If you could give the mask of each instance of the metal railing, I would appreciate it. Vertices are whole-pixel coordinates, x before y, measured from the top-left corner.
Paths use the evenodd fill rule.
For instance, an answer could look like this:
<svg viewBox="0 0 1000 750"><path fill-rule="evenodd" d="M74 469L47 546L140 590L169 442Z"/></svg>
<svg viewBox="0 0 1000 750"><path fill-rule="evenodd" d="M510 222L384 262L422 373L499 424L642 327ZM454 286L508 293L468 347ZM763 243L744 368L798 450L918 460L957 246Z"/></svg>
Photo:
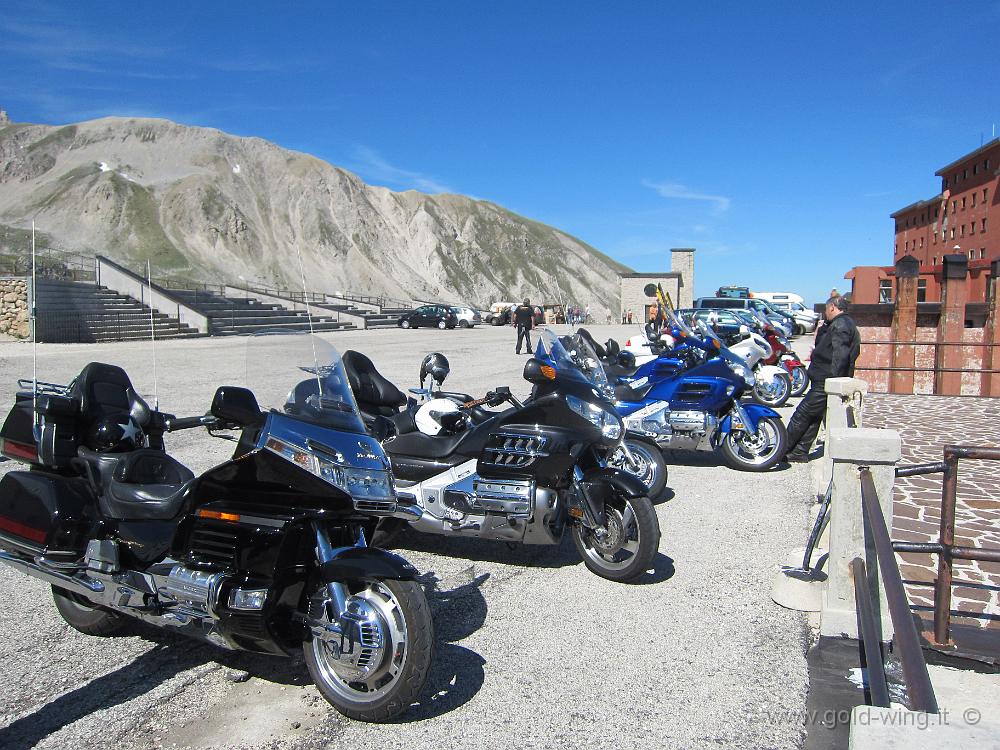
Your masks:
<svg viewBox="0 0 1000 750"><path fill-rule="evenodd" d="M943 646L951 643L950 632L952 587L953 583L953 561L957 559L1000 563L1000 549L988 549L955 545L955 519L957 496L958 463L960 459L979 460L1000 460L1000 447L945 445L943 452L944 461L896 468L896 476L901 477L939 473L943 473L940 528L938 541L929 543L913 542L893 542L892 547L897 552L924 553L936 554L938 558L938 573L934 587L934 638L937 645Z"/></svg>
<svg viewBox="0 0 1000 750"><path fill-rule="evenodd" d="M930 680L919 639L911 614L903 583L870 469L862 466L859 471L866 532L874 544L878 568L885 592L886 601L895 634L895 644L901 660L904 680L913 710L938 713L937 700ZM850 564L855 583L855 597L859 603L857 608L869 675L869 684L873 702L879 700L885 701L874 705L889 706L884 663L878 636L879 631L873 601L878 590L877 582L871 582L864 560L855 557Z"/></svg>

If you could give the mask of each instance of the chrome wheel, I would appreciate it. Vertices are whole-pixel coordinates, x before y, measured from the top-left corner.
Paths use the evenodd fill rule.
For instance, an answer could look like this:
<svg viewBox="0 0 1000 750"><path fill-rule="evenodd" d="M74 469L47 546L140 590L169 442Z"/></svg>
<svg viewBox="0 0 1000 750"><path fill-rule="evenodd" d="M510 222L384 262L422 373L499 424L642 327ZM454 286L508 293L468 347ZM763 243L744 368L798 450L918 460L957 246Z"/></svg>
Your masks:
<svg viewBox="0 0 1000 750"><path fill-rule="evenodd" d="M625 455L625 451L620 447L615 450L608 459L608 465L623 471L639 479L645 485L649 498L657 498L664 488L667 480L667 467L660 450L655 446L640 440L626 440L626 445L631 456L632 461Z"/></svg>
<svg viewBox="0 0 1000 750"><path fill-rule="evenodd" d="M367 721L382 721L406 709L419 693L428 672L433 644L433 626L428 606L422 590L415 582L373 581L347 599L347 611L336 617L330 614L333 607L325 586L320 588L310 602L310 618L318 623L339 625L345 636L314 625L303 650L311 676L325 698L345 715Z"/></svg>
<svg viewBox="0 0 1000 750"><path fill-rule="evenodd" d="M649 569L659 545L660 531L655 511L648 497L620 498L605 505L605 526L591 530L579 524L573 526L572 534L574 542L586 566L594 573L610 580L629 581L639 577Z"/></svg>
<svg viewBox="0 0 1000 750"><path fill-rule="evenodd" d="M780 418L762 417L758 422L757 430L753 433L743 430L731 430L720 446L724 460L730 467L738 470L757 471L767 470L779 462L784 454L787 438L786 429Z"/></svg>
<svg viewBox="0 0 1000 750"><path fill-rule="evenodd" d="M808 387L809 382L805 366L793 367L790 373L791 383L791 397L798 397L804 394Z"/></svg>
<svg viewBox="0 0 1000 750"><path fill-rule="evenodd" d="M791 390L791 378L786 372L776 375L768 381L757 381L753 389L754 400L762 404L773 407L778 407L782 405L788 400Z"/></svg>

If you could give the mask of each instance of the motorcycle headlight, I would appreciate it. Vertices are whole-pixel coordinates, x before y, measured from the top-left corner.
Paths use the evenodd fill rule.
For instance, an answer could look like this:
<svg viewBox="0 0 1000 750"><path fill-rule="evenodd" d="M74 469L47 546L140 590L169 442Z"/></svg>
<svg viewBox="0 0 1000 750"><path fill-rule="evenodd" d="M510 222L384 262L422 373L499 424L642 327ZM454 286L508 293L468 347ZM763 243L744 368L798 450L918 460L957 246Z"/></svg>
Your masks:
<svg viewBox="0 0 1000 750"><path fill-rule="evenodd" d="M359 499L392 500L395 496L393 482L389 472L348 467L344 467L319 459L319 476L326 481L342 489L354 498Z"/></svg>
<svg viewBox="0 0 1000 750"><path fill-rule="evenodd" d="M272 437L267 440L265 447L270 450L342 490L354 498L360 500L395 500L395 492L391 474L387 471L346 466L340 465L320 458L308 451L279 439Z"/></svg>
<svg viewBox="0 0 1000 750"><path fill-rule="evenodd" d="M623 433L623 426L622 421L617 414L598 405L583 400L571 395L566 395L566 403L575 412L590 422L599 429L604 437L613 440L619 440Z"/></svg>

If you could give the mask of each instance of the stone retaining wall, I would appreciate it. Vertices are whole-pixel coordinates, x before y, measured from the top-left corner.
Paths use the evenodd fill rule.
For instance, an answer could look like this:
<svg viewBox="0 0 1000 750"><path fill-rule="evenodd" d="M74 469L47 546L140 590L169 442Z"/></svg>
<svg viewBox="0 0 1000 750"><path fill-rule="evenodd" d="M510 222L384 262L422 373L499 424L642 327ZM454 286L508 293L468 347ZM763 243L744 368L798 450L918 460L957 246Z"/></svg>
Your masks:
<svg viewBox="0 0 1000 750"><path fill-rule="evenodd" d="M30 328L28 302L28 281L23 278L0 278L0 334L10 335L19 338L27 338L30 334Z"/></svg>

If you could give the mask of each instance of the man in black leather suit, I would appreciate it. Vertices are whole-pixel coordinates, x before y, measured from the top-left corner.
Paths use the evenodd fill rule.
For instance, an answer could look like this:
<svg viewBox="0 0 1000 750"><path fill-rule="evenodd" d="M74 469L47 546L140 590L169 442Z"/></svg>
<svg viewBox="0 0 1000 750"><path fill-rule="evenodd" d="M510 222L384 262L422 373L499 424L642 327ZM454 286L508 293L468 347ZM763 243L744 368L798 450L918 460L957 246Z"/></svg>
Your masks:
<svg viewBox="0 0 1000 750"><path fill-rule="evenodd" d="M522 340L526 342L527 352L529 355L533 353L530 336L530 332L534 323L534 311L530 305L529 299L524 299L523 304L515 308L513 315L514 323L517 329L517 335L516 354L521 355Z"/></svg>
<svg viewBox="0 0 1000 750"><path fill-rule="evenodd" d="M825 382L827 378L853 376L860 351L861 339L856 325L847 313L849 303L842 295L827 299L824 315L826 323L817 334L815 347L808 370L811 386L809 392L799 404L788 423L788 448L784 459L790 462L805 462L809 460L809 449L817 434L820 425L825 415L826 401Z"/></svg>

